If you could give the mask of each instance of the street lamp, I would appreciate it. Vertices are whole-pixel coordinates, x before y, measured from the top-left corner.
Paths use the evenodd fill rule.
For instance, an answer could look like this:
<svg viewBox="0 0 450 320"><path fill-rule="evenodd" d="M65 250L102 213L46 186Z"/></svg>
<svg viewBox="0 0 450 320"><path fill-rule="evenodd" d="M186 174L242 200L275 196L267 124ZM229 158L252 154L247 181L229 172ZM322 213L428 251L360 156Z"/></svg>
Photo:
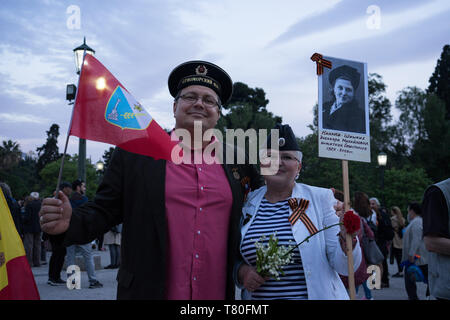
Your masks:
<svg viewBox="0 0 450 320"><path fill-rule="evenodd" d="M95 51L93 49L86 45L86 39L84 36L84 39L83 44L74 49L73 49L75 57L75 61L77 74L80 74L82 65L84 52L86 51L86 55L87 54L95 55Z"/></svg>
<svg viewBox="0 0 450 320"><path fill-rule="evenodd" d="M384 172L387 162L387 154L383 152L380 152L377 157L378 164L382 171L381 179L381 183L382 195L383 206L386 206L385 200L384 187Z"/></svg>
<svg viewBox="0 0 450 320"><path fill-rule="evenodd" d="M96 167L98 171L103 171L104 167L104 163L100 160L96 163Z"/></svg>
<svg viewBox="0 0 450 320"><path fill-rule="evenodd" d="M83 44L73 49L74 55L75 57L76 71L79 76L80 74L83 61L83 57L84 53L93 55L96 53L93 49L86 45L86 39L84 36ZM86 157L86 140L79 138L79 148L78 171L78 178L83 181L86 181L86 171L85 167Z"/></svg>

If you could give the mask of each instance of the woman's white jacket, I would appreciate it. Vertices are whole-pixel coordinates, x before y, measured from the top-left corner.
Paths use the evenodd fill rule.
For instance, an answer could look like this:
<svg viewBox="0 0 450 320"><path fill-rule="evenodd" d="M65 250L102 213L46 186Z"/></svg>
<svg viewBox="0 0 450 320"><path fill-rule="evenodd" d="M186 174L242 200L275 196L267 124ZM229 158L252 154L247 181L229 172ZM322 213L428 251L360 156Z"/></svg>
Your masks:
<svg viewBox="0 0 450 320"><path fill-rule="evenodd" d="M310 238L308 242L304 242L299 248L305 276L308 294L308 299L313 300L332 299L349 299L347 292L338 274L348 275L348 269L347 258L340 246L338 237L339 225L318 233ZM336 201L331 190L323 188L296 183L291 197L309 199L309 204L306 213L318 230L331 225L338 223L339 219L336 214L333 205ZM266 185L249 194L246 203L244 204L241 225L246 217L251 216L250 221L241 227L241 244L249 227L253 222L261 202L267 190ZM307 229L301 220L297 220L292 229L296 244L300 242L310 235ZM354 270L356 271L361 261L361 249L358 241L353 251ZM242 287L242 299L251 299L251 293Z"/></svg>

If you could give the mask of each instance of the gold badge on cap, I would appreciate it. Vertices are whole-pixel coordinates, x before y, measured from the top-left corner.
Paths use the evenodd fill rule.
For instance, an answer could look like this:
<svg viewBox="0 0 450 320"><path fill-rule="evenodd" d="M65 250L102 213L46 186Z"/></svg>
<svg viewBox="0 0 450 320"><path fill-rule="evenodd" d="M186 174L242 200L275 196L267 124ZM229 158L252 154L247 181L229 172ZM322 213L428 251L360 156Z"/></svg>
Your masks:
<svg viewBox="0 0 450 320"><path fill-rule="evenodd" d="M279 146L282 147L285 145L285 138L281 137L278 142L279 142Z"/></svg>
<svg viewBox="0 0 450 320"><path fill-rule="evenodd" d="M203 65L198 65L195 70L196 74L199 75L206 75L208 71L206 67Z"/></svg>
<svg viewBox="0 0 450 320"><path fill-rule="evenodd" d="M237 170L239 169L236 168L232 168L233 175L236 180L239 180L240 178L240 176Z"/></svg>

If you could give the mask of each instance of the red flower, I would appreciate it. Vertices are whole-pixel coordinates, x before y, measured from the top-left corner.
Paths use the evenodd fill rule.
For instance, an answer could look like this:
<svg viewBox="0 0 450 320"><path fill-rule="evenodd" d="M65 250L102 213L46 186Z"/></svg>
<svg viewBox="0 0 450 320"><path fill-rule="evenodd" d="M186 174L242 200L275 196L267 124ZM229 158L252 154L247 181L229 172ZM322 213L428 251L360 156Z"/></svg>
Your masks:
<svg viewBox="0 0 450 320"><path fill-rule="evenodd" d="M359 216L353 213L353 211L346 211L343 218L343 223L347 233L349 234L353 234L357 232L360 228L360 220Z"/></svg>

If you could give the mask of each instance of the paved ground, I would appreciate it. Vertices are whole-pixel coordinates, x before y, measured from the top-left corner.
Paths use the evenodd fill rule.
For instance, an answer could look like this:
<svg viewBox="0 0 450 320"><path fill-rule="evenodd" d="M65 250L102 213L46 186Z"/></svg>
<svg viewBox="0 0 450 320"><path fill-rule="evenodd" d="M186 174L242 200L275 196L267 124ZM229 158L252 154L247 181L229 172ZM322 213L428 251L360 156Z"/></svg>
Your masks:
<svg viewBox="0 0 450 320"><path fill-rule="evenodd" d="M96 270L96 275L99 281L103 284L103 288L89 289L88 277L86 272L81 272L81 289L77 289L69 290L65 285L61 286L51 286L47 284L48 276L48 264L40 267L32 268L40 294L41 300L112 300L116 299L116 291L117 283L116 281L117 269L106 269ZM403 278L390 278L390 287L377 290L372 290L372 295L375 300L406 300L407 296L404 287L404 282ZM95 250L94 253L100 255L102 268L109 265L110 260L109 255L109 251L99 251ZM425 299L425 294L426 286L422 283L418 283L418 295L420 299ZM397 272L397 266L388 264L391 275ZM357 299L360 299L364 296L364 292L361 287L357 295ZM65 280L65 275L62 271L62 279ZM50 253L48 253L47 263L50 257Z"/></svg>

